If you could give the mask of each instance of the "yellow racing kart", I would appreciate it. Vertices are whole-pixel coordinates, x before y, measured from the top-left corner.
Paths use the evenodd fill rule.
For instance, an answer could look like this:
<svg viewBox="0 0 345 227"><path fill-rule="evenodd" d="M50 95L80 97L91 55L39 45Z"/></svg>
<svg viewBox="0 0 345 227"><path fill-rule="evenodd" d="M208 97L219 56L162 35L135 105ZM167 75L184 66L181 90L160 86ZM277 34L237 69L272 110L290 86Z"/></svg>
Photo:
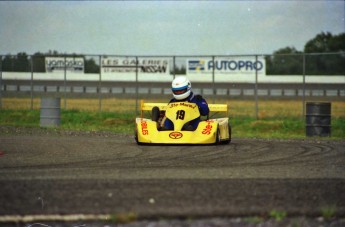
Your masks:
<svg viewBox="0 0 345 227"><path fill-rule="evenodd" d="M177 102L168 104L164 103L144 103L142 100L140 108L141 112L141 116L136 118L135 139L138 144L216 144L228 144L231 140L231 127L228 121L228 106L225 104L209 104L210 113L222 113L227 117L210 119L201 120L197 128L194 131L186 130L184 126L193 120L200 117L198 106L196 104L187 102ZM157 121L149 118L144 118L144 112L149 111L151 112L153 108L158 108L161 114ZM170 119L174 125L174 130L160 130L160 126L163 125L166 118Z"/></svg>

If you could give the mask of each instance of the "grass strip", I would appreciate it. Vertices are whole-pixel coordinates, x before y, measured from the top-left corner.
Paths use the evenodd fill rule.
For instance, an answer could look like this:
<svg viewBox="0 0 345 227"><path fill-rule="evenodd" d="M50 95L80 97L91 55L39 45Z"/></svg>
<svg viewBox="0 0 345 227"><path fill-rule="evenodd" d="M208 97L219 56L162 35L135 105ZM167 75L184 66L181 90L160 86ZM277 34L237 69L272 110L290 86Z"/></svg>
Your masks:
<svg viewBox="0 0 345 227"><path fill-rule="evenodd" d="M250 117L239 116L239 117L230 118L230 123L232 127L232 137L245 138L280 138L284 139L295 138L306 138L305 133L305 120L297 117L274 118L274 117L260 120ZM116 133L131 134L134 132L136 114L132 112L102 112L73 110L61 110L61 123L60 130L103 131L108 131ZM7 126L34 127L40 127L40 110L12 110L4 109L0 111L0 125ZM341 117L333 117L331 123L331 137L326 137L326 139L345 139L345 118Z"/></svg>

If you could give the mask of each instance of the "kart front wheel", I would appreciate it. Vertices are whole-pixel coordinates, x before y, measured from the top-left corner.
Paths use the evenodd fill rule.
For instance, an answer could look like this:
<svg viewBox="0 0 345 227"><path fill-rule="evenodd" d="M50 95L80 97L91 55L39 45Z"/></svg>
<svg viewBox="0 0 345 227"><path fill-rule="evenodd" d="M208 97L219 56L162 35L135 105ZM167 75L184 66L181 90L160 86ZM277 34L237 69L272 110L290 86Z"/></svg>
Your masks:
<svg viewBox="0 0 345 227"><path fill-rule="evenodd" d="M134 138L137 144L137 145L141 145L143 144L139 142L138 137L138 133L137 129L135 129Z"/></svg>

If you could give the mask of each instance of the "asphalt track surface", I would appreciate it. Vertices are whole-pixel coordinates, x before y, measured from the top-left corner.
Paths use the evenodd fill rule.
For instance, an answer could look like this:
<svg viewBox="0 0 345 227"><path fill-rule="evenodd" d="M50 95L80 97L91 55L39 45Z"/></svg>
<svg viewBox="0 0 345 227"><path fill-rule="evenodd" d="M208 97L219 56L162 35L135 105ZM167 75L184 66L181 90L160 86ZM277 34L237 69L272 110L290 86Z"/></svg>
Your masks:
<svg viewBox="0 0 345 227"><path fill-rule="evenodd" d="M345 217L345 141L287 140L233 139L229 145L204 146L138 146L132 136L109 134L98 135L90 133L76 134L71 133L59 134L13 134L0 133L0 216L9 215L62 214L108 214L133 213L138 218L235 217L242 216L266 215L273 210L286 211L289 216L320 216L322 210L335 206L337 217Z"/></svg>

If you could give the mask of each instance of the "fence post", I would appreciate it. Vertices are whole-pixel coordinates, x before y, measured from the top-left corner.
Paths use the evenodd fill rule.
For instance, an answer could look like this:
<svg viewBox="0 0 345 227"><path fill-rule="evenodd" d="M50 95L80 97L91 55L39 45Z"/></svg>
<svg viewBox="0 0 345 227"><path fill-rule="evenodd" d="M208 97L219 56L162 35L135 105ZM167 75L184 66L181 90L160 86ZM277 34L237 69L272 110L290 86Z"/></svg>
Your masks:
<svg viewBox="0 0 345 227"><path fill-rule="evenodd" d="M138 86L138 58L136 55L136 72L135 70L136 74L136 102L135 111L137 115L138 113L138 98L139 100L138 88L139 84Z"/></svg>
<svg viewBox="0 0 345 227"><path fill-rule="evenodd" d="M175 79L176 75L176 56L173 56L173 79Z"/></svg>
<svg viewBox="0 0 345 227"><path fill-rule="evenodd" d="M255 69L255 90L254 88L255 96L255 112L256 120L258 120L258 75L257 66ZM255 55L255 60L256 64L258 60L258 56L256 55Z"/></svg>
<svg viewBox="0 0 345 227"><path fill-rule="evenodd" d="M67 72L66 66L67 68L66 63L66 55L64 55L64 108L66 111L66 70Z"/></svg>
<svg viewBox="0 0 345 227"><path fill-rule="evenodd" d="M212 90L213 96L212 94L213 99L213 103L215 103L215 66L216 68L215 63L215 56L212 56L213 67L212 72Z"/></svg>
<svg viewBox="0 0 345 227"><path fill-rule="evenodd" d="M0 54L0 109L2 109L2 57Z"/></svg>
<svg viewBox="0 0 345 227"><path fill-rule="evenodd" d="M303 91L302 106L302 117L304 120L305 110L305 88L306 86L305 81L306 67L305 63L306 65L305 53L303 53Z"/></svg>
<svg viewBox="0 0 345 227"><path fill-rule="evenodd" d="M33 71L34 65L33 67L34 62L33 60L33 56L31 56L31 75L30 88L31 104L31 110L33 110Z"/></svg>
<svg viewBox="0 0 345 227"><path fill-rule="evenodd" d="M102 74L101 70L102 71L101 63L102 65L101 60L101 56L99 56L99 65L100 63L99 72L99 82L98 86L99 102L99 112L103 111L102 110L102 103L101 90Z"/></svg>

